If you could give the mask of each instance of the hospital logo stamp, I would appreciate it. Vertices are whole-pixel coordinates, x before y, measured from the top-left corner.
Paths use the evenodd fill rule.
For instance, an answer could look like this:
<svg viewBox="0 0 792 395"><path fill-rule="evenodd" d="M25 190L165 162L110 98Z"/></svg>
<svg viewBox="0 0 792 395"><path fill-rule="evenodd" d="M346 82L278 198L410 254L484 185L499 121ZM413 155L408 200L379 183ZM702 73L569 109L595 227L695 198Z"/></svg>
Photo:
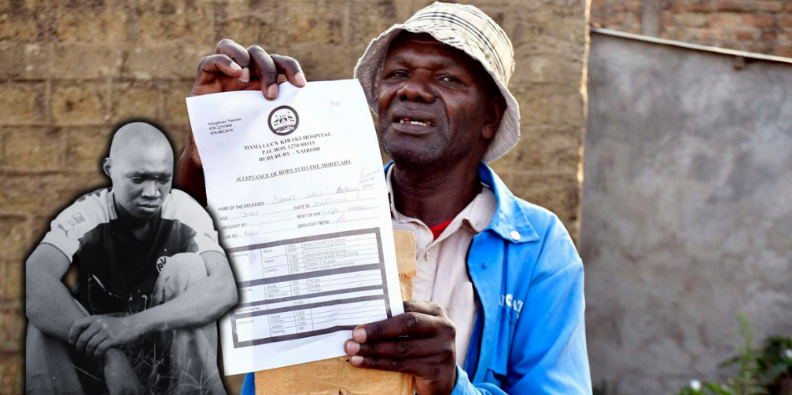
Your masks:
<svg viewBox="0 0 792 395"><path fill-rule="evenodd" d="M299 124L299 117L296 111L292 108L288 106L279 106L270 113L268 121L271 131L277 135L285 136L294 132L297 128Z"/></svg>

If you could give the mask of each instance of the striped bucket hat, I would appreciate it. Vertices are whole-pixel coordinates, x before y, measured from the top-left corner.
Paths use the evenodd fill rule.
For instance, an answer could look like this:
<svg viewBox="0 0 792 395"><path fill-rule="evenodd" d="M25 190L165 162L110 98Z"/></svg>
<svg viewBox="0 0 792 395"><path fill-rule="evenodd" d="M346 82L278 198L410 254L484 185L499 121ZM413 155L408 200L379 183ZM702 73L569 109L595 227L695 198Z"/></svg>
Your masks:
<svg viewBox="0 0 792 395"><path fill-rule="evenodd" d="M496 134L483 158L484 163L489 163L501 157L516 145L520 137L519 124L520 115L518 103L507 88L509 80L514 70L514 52L511 42L499 25L479 9L473 6L437 2L419 11L403 24L396 24L371 41L365 52L356 65L355 76L362 85L371 109L377 114L377 92L385 59L391 42L400 32L427 33L440 42L461 50L482 64L497 85L506 102L507 107Z"/></svg>

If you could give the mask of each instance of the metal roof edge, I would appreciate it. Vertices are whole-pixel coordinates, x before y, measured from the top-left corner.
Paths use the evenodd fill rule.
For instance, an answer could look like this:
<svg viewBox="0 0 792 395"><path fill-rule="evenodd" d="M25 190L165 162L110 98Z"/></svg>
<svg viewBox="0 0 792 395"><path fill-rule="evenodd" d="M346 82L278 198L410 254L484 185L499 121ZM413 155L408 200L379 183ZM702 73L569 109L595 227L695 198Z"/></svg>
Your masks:
<svg viewBox="0 0 792 395"><path fill-rule="evenodd" d="M792 58L782 57L749 52L721 48L688 43L649 36L623 32L591 26L590 31L594 33L652 43L656 44L673 46L683 48L700 51L739 57L792 64Z"/></svg>

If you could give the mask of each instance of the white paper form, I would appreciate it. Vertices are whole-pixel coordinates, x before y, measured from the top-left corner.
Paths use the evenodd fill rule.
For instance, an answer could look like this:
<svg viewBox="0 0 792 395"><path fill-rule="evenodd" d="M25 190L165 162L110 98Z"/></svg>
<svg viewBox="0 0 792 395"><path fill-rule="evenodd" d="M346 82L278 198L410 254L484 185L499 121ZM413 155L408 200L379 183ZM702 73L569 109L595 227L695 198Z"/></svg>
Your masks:
<svg viewBox="0 0 792 395"><path fill-rule="evenodd" d="M267 101L260 91L238 91L187 98L190 122L203 165L209 209L230 260L240 294L240 303L221 319L221 341L226 375L276 368L346 355L342 343L351 337L351 329L360 324L381 320L403 313L387 192L376 133L361 86L356 80L312 82L303 88L281 83L278 100Z"/></svg>

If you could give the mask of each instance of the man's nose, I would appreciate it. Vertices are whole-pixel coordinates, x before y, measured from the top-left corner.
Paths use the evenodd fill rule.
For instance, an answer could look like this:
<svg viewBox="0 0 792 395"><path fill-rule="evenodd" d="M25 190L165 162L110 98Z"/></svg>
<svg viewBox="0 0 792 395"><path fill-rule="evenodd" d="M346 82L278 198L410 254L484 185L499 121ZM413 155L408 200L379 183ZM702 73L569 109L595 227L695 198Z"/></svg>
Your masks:
<svg viewBox="0 0 792 395"><path fill-rule="evenodd" d="M418 76L414 76L407 80L397 93L398 97L403 100L408 101L431 103L435 102L436 96L425 77Z"/></svg>
<svg viewBox="0 0 792 395"><path fill-rule="evenodd" d="M157 189L156 181L151 181L144 184L142 196L146 198L150 198L152 199L159 198L160 196L160 192L158 188Z"/></svg>

